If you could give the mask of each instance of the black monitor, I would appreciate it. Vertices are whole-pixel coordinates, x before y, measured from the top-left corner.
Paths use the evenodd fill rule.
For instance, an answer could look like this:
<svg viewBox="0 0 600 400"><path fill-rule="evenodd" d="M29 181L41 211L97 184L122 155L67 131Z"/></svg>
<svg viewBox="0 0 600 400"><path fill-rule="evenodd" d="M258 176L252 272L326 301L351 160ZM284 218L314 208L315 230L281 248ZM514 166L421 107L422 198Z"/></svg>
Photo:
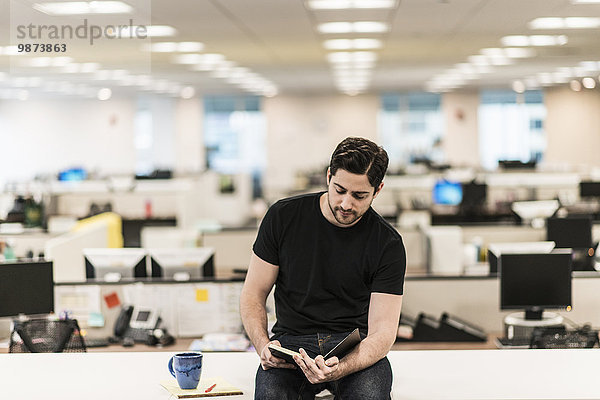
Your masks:
<svg viewBox="0 0 600 400"><path fill-rule="evenodd" d="M600 181L581 181L579 185L580 198L589 198L600 197Z"/></svg>
<svg viewBox="0 0 600 400"><path fill-rule="evenodd" d="M20 314L29 315L47 314L54 312L54 296L53 267L52 262L24 262L0 264L0 317L9 317L16 316Z"/></svg>
<svg viewBox="0 0 600 400"><path fill-rule="evenodd" d="M500 272L500 306L502 310L525 310L525 318L529 320L541 320L544 309L565 309L570 310L572 305L572 289L571 285L572 267L571 252L567 250L556 250L550 253L528 254L502 254Z"/></svg>
<svg viewBox="0 0 600 400"><path fill-rule="evenodd" d="M463 194L462 199L461 206L477 206L482 205L486 202L487 194L487 184L483 183L470 182L462 184L462 188Z"/></svg>
<svg viewBox="0 0 600 400"><path fill-rule="evenodd" d="M535 169L537 164L535 160L531 160L527 162L524 162L520 160L499 160L498 163L500 168L503 169Z"/></svg>
<svg viewBox="0 0 600 400"><path fill-rule="evenodd" d="M564 218L552 217L547 219L546 224L547 236L547 240L555 242L557 248L573 248L573 270L593 270L594 260L594 249L592 241L592 220L591 216L570 216Z"/></svg>

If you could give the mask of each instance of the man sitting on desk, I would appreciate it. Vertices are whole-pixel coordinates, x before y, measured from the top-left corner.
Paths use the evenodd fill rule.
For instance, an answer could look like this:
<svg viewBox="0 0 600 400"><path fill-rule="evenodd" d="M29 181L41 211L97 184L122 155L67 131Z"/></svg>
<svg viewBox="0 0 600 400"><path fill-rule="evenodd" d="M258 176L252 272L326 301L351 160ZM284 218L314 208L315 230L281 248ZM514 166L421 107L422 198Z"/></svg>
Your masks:
<svg viewBox="0 0 600 400"><path fill-rule="evenodd" d="M362 138L347 138L338 145L332 156L327 174L328 192L303 195L280 200L270 208L260 226L242 293L240 309L245 329L260 356L261 363L256 376L255 399L308 399L326 388L342 399L390 399L392 373L386 355L395 341L401 307L406 260L404 245L398 232L370 207L383 186L382 181L388 165L387 153L373 142ZM322 357L357 326L365 339L340 361L336 356L326 360ZM273 327L274 337L268 338L265 302L274 284L277 323ZM300 352L294 359L297 366L273 356L267 347L270 342Z"/></svg>

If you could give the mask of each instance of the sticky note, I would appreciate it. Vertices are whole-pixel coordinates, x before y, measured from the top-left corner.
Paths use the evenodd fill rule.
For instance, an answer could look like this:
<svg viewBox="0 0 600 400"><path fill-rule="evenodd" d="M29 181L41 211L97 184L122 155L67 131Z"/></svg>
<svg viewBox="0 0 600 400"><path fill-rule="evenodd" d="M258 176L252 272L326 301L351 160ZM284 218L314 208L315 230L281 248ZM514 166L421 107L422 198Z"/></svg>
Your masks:
<svg viewBox="0 0 600 400"><path fill-rule="evenodd" d="M112 308L119 306L121 303L118 295L115 291L104 296L104 299L106 304L109 309Z"/></svg>
<svg viewBox="0 0 600 400"><path fill-rule="evenodd" d="M209 300L209 293L208 289L196 289L196 301L199 302L208 302Z"/></svg>
<svg viewBox="0 0 600 400"><path fill-rule="evenodd" d="M103 327L105 322L103 315L100 313L93 312L89 314L88 319L88 326L93 327Z"/></svg>

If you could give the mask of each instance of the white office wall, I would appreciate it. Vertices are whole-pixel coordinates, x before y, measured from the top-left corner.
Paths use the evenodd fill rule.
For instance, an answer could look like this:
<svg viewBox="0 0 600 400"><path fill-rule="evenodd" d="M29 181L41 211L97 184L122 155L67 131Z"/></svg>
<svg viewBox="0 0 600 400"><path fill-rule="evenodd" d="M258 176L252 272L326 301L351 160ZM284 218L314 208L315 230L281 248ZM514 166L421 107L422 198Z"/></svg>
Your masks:
<svg viewBox="0 0 600 400"><path fill-rule="evenodd" d="M332 151L343 138L350 136L361 136L376 140L377 132L377 116L380 105L379 95L346 96L283 96L265 99L263 105L267 123L267 171L265 179L268 186L277 189L292 188L296 171L313 170L327 165Z"/></svg>
<svg viewBox="0 0 600 400"><path fill-rule="evenodd" d="M545 129L548 140L548 146L544 159L547 163L560 166L569 165L573 166L600 167L600 90L584 90L580 92L574 92L565 86L560 88L550 88L545 91L545 102L547 109L547 116L545 124Z"/></svg>
<svg viewBox="0 0 600 400"><path fill-rule="evenodd" d="M442 96L442 110L444 114L445 126L445 134L443 142L443 150L448 164L456 165L478 167L480 163L479 151L478 128L478 119L479 93L475 91L469 92L447 93Z"/></svg>
<svg viewBox="0 0 600 400"><path fill-rule="evenodd" d="M74 166L82 166L89 170L97 170L108 173L119 172L134 172L133 119L135 111L135 102L124 100L112 100L106 101L74 99L70 100L61 100L37 101L0 101L0 141L2 149L0 160L0 183L9 180L22 180L30 178L37 174L55 174L58 170Z"/></svg>

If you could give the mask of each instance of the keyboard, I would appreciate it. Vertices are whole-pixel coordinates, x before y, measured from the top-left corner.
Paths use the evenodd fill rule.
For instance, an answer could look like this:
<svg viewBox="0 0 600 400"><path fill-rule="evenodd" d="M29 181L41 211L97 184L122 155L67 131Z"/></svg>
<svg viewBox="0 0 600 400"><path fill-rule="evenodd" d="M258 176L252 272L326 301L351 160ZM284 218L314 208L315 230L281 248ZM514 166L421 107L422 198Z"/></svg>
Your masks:
<svg viewBox="0 0 600 400"><path fill-rule="evenodd" d="M598 331L594 330L582 330L580 331L568 331L540 336L533 339L531 344L531 348L552 349L563 349L586 348L592 348L598 341Z"/></svg>
<svg viewBox="0 0 600 400"><path fill-rule="evenodd" d="M84 338L84 339L86 347L90 348L99 347L105 347L110 345L108 338L86 338L88 337Z"/></svg>
<svg viewBox="0 0 600 400"><path fill-rule="evenodd" d="M530 348L531 338L527 337L514 337L510 339L508 338L496 338L496 346L499 348Z"/></svg>
<svg viewBox="0 0 600 400"><path fill-rule="evenodd" d="M135 328L129 328L124 336L132 338L136 343L146 343L148 340L148 338L151 334L152 330Z"/></svg>

